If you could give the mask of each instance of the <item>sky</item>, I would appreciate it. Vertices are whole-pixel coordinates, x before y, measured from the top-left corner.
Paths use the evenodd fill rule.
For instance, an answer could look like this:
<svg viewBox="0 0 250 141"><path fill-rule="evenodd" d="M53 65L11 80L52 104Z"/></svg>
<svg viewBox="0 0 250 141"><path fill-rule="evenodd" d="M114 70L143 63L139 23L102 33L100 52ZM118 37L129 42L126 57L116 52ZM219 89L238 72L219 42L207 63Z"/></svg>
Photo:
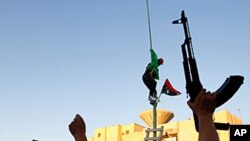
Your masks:
<svg viewBox="0 0 250 141"><path fill-rule="evenodd" d="M139 117L140 113L152 107L147 100L148 90L144 85L141 78L150 59L146 4L145 0L56 0L0 0L0 141L25 141L35 139L42 141L69 141L73 139L68 129L69 124L77 113L83 117L86 123L88 137L92 137L96 128L120 124L136 123L148 127ZM184 73L182 63L182 56L180 47L184 39L184 33L181 25L172 25L172 21L180 18L181 10L185 10L186 16L188 17L190 30L201 82L206 89L213 92L219 88L229 75L241 75L245 78L244 83L234 96L226 103L215 110L227 110L241 118L244 124L250 124L249 88L250 66L249 58L250 48L250 15L250 2L246 0L237 1L233 0L190 1L174 0L149 0L152 32L153 47L159 57L164 58L165 62L160 68L160 79L157 86L159 92L166 78L168 78L176 89L182 92L182 95L176 97L162 96L158 108L173 111L175 116L171 121L181 121L192 117L192 113L186 103L188 99L186 94Z"/></svg>

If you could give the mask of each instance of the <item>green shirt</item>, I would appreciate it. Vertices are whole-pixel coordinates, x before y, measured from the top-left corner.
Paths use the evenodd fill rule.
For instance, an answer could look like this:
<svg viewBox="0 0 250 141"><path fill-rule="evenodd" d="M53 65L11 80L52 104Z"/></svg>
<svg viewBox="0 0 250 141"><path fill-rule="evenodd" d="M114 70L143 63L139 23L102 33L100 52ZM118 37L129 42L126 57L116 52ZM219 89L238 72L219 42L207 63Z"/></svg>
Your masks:
<svg viewBox="0 0 250 141"><path fill-rule="evenodd" d="M159 74L158 65L159 67L158 63L158 59L157 55L152 48L151 50L150 48L151 58L151 63L148 64L147 68L150 72L150 75L154 78L158 80L159 80Z"/></svg>

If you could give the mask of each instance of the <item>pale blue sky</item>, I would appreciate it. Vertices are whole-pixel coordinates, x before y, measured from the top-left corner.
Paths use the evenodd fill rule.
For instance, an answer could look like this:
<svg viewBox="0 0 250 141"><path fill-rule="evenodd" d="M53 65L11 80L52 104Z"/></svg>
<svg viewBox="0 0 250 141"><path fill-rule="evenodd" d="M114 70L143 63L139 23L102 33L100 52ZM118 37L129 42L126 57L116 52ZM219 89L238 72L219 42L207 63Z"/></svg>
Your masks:
<svg viewBox="0 0 250 141"><path fill-rule="evenodd" d="M34 138L43 141L68 141L73 139L68 130L68 126L77 112L86 120L88 136L93 136L95 128L119 124L127 124L135 122L146 126L138 116L140 112L151 108L147 100L148 91L142 82L141 76L150 59L146 7L145 0L20 0L0 0L0 141L26 141ZM160 69L160 79L158 85L159 92L165 78L169 78L173 85L184 94L174 97L163 96L158 107L170 110L175 113L174 121L185 120L193 115L186 104L185 83L182 65L182 58L180 46L184 39L182 25L172 25L171 22L179 18L181 10L185 10L189 23L195 54L197 60L200 77L204 87L214 92L230 74L239 74L245 76L245 82L235 96L228 102L217 109L217 111L226 109L243 119L246 124L250 123L249 89L250 65L249 59L250 47L250 15L250 2L246 0L239 1L231 0L194 1L168 0L150 0L153 47L160 57L165 58L165 63Z"/></svg>

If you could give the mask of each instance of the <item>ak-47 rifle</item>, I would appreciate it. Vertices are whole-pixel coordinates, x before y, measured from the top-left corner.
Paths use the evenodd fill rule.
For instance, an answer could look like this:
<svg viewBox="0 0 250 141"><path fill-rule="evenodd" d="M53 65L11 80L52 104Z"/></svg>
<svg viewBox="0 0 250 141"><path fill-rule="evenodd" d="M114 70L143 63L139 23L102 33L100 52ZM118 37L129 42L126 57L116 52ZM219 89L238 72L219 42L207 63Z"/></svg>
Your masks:
<svg viewBox="0 0 250 141"><path fill-rule="evenodd" d="M185 35L185 39L184 42L181 47L183 56L183 64L186 82L186 88L187 94L189 94L192 103L193 102L194 102L197 96L202 89L203 87L200 81L196 62L192 46L191 37L189 30L188 21L186 16L185 18L185 14L183 10L181 13L181 18L172 22L174 24L183 24L184 31ZM233 96L243 83L244 77L239 75L231 75L231 76L227 78L220 88L216 91L217 96L216 99L216 107L218 107L225 103L227 101ZM223 130L228 130L229 128L229 123L218 123L214 122L216 129ZM195 124L196 131L199 132L199 124L197 116L193 113Z"/></svg>

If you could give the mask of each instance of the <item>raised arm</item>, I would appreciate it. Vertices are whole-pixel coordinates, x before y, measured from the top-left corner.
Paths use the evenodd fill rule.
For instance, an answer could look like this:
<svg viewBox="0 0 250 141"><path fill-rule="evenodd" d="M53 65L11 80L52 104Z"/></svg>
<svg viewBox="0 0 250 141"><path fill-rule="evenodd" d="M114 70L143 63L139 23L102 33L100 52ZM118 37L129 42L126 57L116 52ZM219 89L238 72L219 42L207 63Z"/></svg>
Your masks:
<svg viewBox="0 0 250 141"><path fill-rule="evenodd" d="M152 49L150 49L151 57L151 63L154 67L158 67L158 57L154 50Z"/></svg>
<svg viewBox="0 0 250 141"><path fill-rule="evenodd" d="M202 89L197 97L193 103L190 101L188 101L188 105L197 116L199 120L199 141L219 141L218 133L217 132L215 126L213 122L213 114L215 110L216 106L216 94L208 92L207 93L205 89Z"/></svg>
<svg viewBox="0 0 250 141"><path fill-rule="evenodd" d="M77 114L74 119L69 125L69 129L75 140L76 141L87 141L86 134L85 136L86 132L86 128L85 123L82 117L78 114Z"/></svg>

